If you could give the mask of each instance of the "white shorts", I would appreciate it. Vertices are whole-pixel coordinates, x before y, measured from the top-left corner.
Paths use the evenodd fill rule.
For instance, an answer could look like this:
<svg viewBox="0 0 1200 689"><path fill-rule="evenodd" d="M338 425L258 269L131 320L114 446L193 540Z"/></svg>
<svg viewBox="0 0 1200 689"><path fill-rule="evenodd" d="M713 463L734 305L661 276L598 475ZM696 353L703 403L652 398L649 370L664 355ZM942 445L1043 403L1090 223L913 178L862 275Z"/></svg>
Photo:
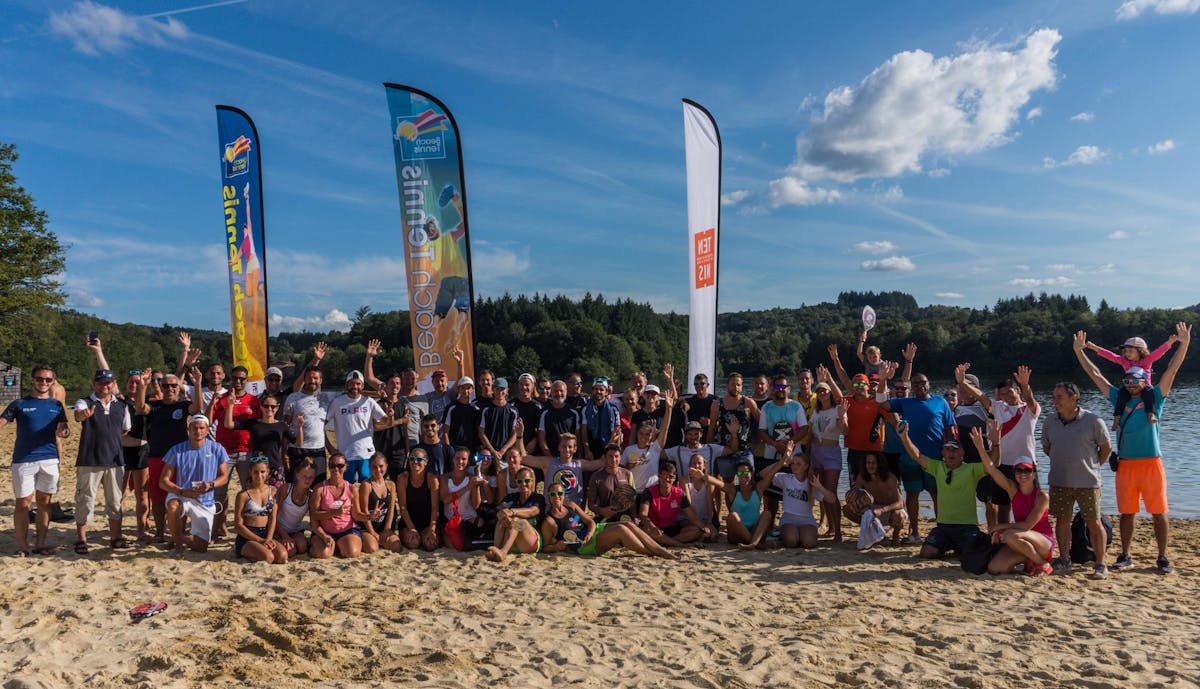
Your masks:
<svg viewBox="0 0 1200 689"><path fill-rule="evenodd" d="M30 496L35 490L45 494L54 494L58 492L59 470L59 462L57 458L28 462L15 463L11 467L14 491L14 496L19 499Z"/></svg>
<svg viewBox="0 0 1200 689"><path fill-rule="evenodd" d="M812 515L797 514L785 513L781 515L779 525L782 529L783 526L804 527L815 527L818 525Z"/></svg>
<svg viewBox="0 0 1200 689"><path fill-rule="evenodd" d="M168 505L171 500L181 500L181 518L190 520L189 532L193 536L207 542L212 538L212 526L216 515L215 508L209 508L195 499L168 493L167 499Z"/></svg>

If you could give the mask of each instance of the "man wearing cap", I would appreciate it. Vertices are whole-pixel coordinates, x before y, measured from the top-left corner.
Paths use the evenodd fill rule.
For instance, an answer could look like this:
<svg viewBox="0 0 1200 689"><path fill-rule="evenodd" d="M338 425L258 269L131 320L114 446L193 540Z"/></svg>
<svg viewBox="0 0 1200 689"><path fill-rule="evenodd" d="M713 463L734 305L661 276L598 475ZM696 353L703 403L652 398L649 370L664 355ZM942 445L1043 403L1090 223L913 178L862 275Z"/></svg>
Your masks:
<svg viewBox="0 0 1200 689"><path fill-rule="evenodd" d="M704 430L699 422L689 420L684 426L682 444L664 450L664 456L677 466L677 475L687 475L691 459L695 454L705 457L706 473L716 475L732 480L734 464L730 463L726 467L724 462L717 462L719 458L739 452L737 434L730 433L731 443L728 447L713 443L703 442Z"/></svg>
<svg viewBox="0 0 1200 689"><path fill-rule="evenodd" d="M510 403L516 410L522 422L523 428L522 440L528 451L535 451L537 445L539 424L544 407L542 403L535 399L535 391L536 379L531 373L522 373L517 380L516 394Z"/></svg>
<svg viewBox="0 0 1200 689"><path fill-rule="evenodd" d="M291 468L297 466L305 458L312 459L316 473L315 482L323 482L326 476L326 450L327 440L325 431L330 405L338 393L322 391L323 377L322 370L311 364L302 372L300 389L289 396L283 407L283 420L302 431L301 443L297 446L288 446L289 461L287 477L290 483L293 479Z"/></svg>
<svg viewBox="0 0 1200 689"><path fill-rule="evenodd" d="M428 406L428 413L433 415L440 420L444 417L446 408L457 398L457 394L450 385L447 370L439 368L432 372L431 379L433 390L426 394L424 398ZM463 375L462 368L464 353L456 344L451 353L457 365L455 381Z"/></svg>
<svg viewBox="0 0 1200 689"><path fill-rule="evenodd" d="M329 417L335 433L336 449L346 457L347 465L343 476L348 483L356 483L370 478L370 459L374 455L373 432L385 429L391 425L393 419L386 414L375 400L362 394L364 386L364 377L360 371L354 370L346 375L346 392L333 400L329 408Z"/></svg>
<svg viewBox="0 0 1200 689"><path fill-rule="evenodd" d="M620 428L620 408L609 396L610 388L608 378L598 377L592 381L592 394L582 409L583 424L587 429L585 449L585 458L592 459L602 455L606 446L617 436Z"/></svg>
<svg viewBox="0 0 1200 689"><path fill-rule="evenodd" d="M112 393L114 377L110 369L100 369L94 374L91 395L76 402L74 406L74 419L83 424L77 460L76 510L75 515L77 537L75 552L84 555L88 550L87 527L93 515L98 487L103 486L107 521L113 549L125 548L130 545L121 535L122 510L121 501L124 482L124 460L120 438L131 429L131 420L127 406L117 401Z"/></svg>
<svg viewBox="0 0 1200 689"><path fill-rule="evenodd" d="M18 557L25 557L29 551L27 540L29 510L36 500L37 512L35 553L48 554L53 550L46 543L51 513L51 497L58 492L60 455L56 439L68 437L69 431L64 406L51 395L51 388L56 378L52 367L43 364L35 366L32 371L32 390L30 395L13 401L0 414L0 428L11 422L16 422L16 437L13 450L11 470L14 496L16 503L13 517Z"/></svg>
<svg viewBox="0 0 1200 689"><path fill-rule="evenodd" d="M962 363L955 368L955 378L958 389L959 404L952 410L957 428L955 437L964 445L964 462L975 463L982 461L977 449L972 442L968 442L971 430L977 428L983 433L985 449L990 452L991 444L987 437L987 427L989 418L991 418L990 401L985 404L978 377L967 372L970 363ZM981 495L980 500L986 500L986 495Z"/></svg>
<svg viewBox="0 0 1200 689"><path fill-rule="evenodd" d="M482 410L478 432L481 449L490 452L493 457L502 458L505 452L521 440L518 430L524 431L524 423L520 418L515 407L509 405L507 399L509 384L505 378L497 378L494 383L493 405Z"/></svg>
<svg viewBox="0 0 1200 689"><path fill-rule="evenodd" d="M1175 324L1179 345L1157 385L1149 386L1147 373L1137 366L1126 370L1121 383L1130 396L1125 408L1115 409L1122 416L1118 439L1119 462L1115 483L1117 505L1120 516L1121 553L1114 563L1113 570L1123 570L1133 566L1130 549L1135 529L1135 518L1141 502L1152 518L1158 553L1156 565L1158 573L1169 574L1175 570L1166 555L1169 539L1168 508L1165 473L1162 463L1158 423L1152 423L1142 407L1141 394L1146 387L1151 387L1155 395L1154 414L1161 419L1164 401L1171 391L1175 377L1185 357L1190 342L1191 326L1182 322ZM1115 405L1121 397L1119 388L1109 383L1085 354L1086 333L1079 330L1073 343L1075 353L1085 372L1101 392Z"/></svg>
<svg viewBox="0 0 1200 689"><path fill-rule="evenodd" d="M688 423L693 422L698 423L702 429L704 442L712 442L717 423L719 417L718 398L711 394L709 378L705 373L697 373L693 379L694 394L687 396L681 400L681 406L684 413L685 428Z"/></svg>
<svg viewBox="0 0 1200 689"><path fill-rule="evenodd" d="M227 485L229 479L228 456L223 446L208 438L209 420L203 414L189 416L187 423L188 439L170 448L164 457L164 468L159 481L160 489L167 493L167 515L174 547L178 551L188 548L197 552L205 552L210 542L215 514L214 490ZM190 523L189 534L183 534L183 521L186 517Z"/></svg>
<svg viewBox="0 0 1200 689"><path fill-rule="evenodd" d="M549 457L551 447L558 447L561 436L567 432L579 438L587 438L587 430L583 423L581 413L573 406L568 403L566 382L557 379L552 385L549 403L543 410L538 422L537 435L538 453ZM576 452L579 459L584 456L583 448L579 447L580 443L576 443Z"/></svg>
<svg viewBox="0 0 1200 689"><path fill-rule="evenodd" d="M1070 558L1074 509L1077 504L1088 530L1095 555L1093 578L1105 578L1109 572L1105 563L1105 548L1094 545L1107 543L1107 536L1101 521L1101 482L1100 467L1107 459L1111 450L1110 437L1103 418L1079 406L1079 388L1074 382L1059 382L1053 390L1054 414L1049 414L1042 427L1042 449L1050 461L1048 481L1050 501L1049 510L1055 521L1055 530L1060 556L1051 564L1056 572L1068 572L1073 567ZM1003 436L1001 440L1002 458L1005 445Z"/></svg>
<svg viewBox="0 0 1200 689"><path fill-rule="evenodd" d="M962 444L949 435L944 442L940 453L943 459L935 459L924 454L914 443L909 434L909 424L901 422L897 429L906 452L918 462L924 470L933 477L938 486L936 498L937 506L937 525L927 536L918 554L922 558L936 558L954 550L961 556L966 548L973 544L980 533L978 526L975 495L978 482L987 473L982 463L964 464Z"/></svg>
<svg viewBox="0 0 1200 689"><path fill-rule="evenodd" d="M263 392L258 395L260 403L268 397L274 397L278 400L285 400L286 396L282 389L283 371L278 367L272 366L266 370L264 376L265 388Z"/></svg>
<svg viewBox="0 0 1200 689"><path fill-rule="evenodd" d="M464 376L457 380L454 388L457 393L455 401L448 406L442 421L442 441L452 446L460 446L467 447L473 455L479 450L478 430L481 412L472 402L474 390L474 382L472 378Z"/></svg>

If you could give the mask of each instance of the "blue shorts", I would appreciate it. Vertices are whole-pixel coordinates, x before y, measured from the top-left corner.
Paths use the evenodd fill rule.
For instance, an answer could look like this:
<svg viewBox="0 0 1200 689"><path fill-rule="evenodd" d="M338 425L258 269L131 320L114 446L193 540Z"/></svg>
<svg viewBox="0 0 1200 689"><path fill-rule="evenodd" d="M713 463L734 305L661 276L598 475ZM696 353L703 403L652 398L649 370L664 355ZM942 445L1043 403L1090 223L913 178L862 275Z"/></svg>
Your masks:
<svg viewBox="0 0 1200 689"><path fill-rule="evenodd" d="M946 525L938 524L926 537L924 544L936 549L942 554L952 551L962 554L966 548L974 544L977 535L981 533L977 525Z"/></svg>
<svg viewBox="0 0 1200 689"><path fill-rule="evenodd" d="M900 455L900 475L906 494L918 494L923 490L929 492L932 496L936 496L937 490L936 482L933 476L924 471L918 463L910 458L905 454Z"/></svg>
<svg viewBox="0 0 1200 689"><path fill-rule="evenodd" d="M347 465L344 474L344 479L350 483L357 483L367 480L371 478L370 468L368 459L346 459Z"/></svg>

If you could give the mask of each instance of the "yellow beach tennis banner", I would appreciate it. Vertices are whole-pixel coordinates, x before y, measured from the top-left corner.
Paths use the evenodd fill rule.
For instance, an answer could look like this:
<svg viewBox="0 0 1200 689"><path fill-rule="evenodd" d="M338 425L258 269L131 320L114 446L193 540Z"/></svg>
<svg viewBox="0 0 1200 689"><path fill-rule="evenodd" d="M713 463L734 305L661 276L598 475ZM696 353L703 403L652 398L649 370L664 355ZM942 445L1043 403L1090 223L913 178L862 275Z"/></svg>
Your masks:
<svg viewBox="0 0 1200 689"><path fill-rule="evenodd" d="M257 131L251 119L245 112L231 106L217 105L217 111L221 166L222 207L229 275L233 366L245 366L248 372L247 389L256 394L262 391L268 352L268 316L265 253L265 232L263 221L261 164Z"/></svg>
<svg viewBox="0 0 1200 689"><path fill-rule="evenodd" d="M463 168L458 128L450 112L438 99L418 89L389 83L385 87L391 120L391 131L401 212L414 362L420 390L430 390L433 371L446 368L453 376L454 361L450 353L458 346L464 351L463 375L473 375L474 362L473 313L473 289Z"/></svg>

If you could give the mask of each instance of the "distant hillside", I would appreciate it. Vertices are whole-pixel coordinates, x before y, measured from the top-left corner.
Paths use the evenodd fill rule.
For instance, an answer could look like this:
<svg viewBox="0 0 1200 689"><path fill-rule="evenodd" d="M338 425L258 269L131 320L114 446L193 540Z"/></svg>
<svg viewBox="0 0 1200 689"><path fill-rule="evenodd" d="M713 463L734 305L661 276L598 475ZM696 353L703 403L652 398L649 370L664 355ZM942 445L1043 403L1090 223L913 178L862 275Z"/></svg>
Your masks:
<svg viewBox="0 0 1200 689"><path fill-rule="evenodd" d="M919 346L917 368L946 378L956 363L970 360L975 371L1002 375L1023 362L1041 376L1079 376L1069 342L1074 331L1085 328L1092 340L1114 349L1133 334L1144 337L1154 348L1172 332L1175 321L1200 321L1200 305L1179 309L1111 309L1104 301L1093 311L1084 297L1041 294L997 301L993 308L977 309L938 305L921 307L911 295L901 293L844 292L835 303L720 314L718 321L718 377L735 370L745 374L787 372L828 362L827 344L840 343L843 362L852 367L863 304L875 307L879 325L871 332L870 343L880 346L887 358L898 358L900 349L910 340ZM576 371L587 377L605 375L625 382L636 369L656 375L666 361L676 364L680 378L686 376L688 316L655 313L649 305L588 295L578 300L534 294L480 300L474 311L477 365L507 376L526 371L560 375ZM116 324L70 310L49 310L15 351L0 352L0 360L27 369L36 361L50 361L71 391L85 390L94 365L84 341L89 330L99 330L110 362L121 375L128 369L175 364L179 349L175 336L181 326ZM367 339L380 338L385 349L375 364L380 374L411 365L411 336L407 311L376 313L360 308L348 333L285 333L271 338L271 362L303 364L312 345L322 338L332 345L325 364L327 371L338 374L361 365ZM229 362L231 348L227 332L188 329L207 361ZM1184 372L1200 375L1199 354L1185 363Z"/></svg>

